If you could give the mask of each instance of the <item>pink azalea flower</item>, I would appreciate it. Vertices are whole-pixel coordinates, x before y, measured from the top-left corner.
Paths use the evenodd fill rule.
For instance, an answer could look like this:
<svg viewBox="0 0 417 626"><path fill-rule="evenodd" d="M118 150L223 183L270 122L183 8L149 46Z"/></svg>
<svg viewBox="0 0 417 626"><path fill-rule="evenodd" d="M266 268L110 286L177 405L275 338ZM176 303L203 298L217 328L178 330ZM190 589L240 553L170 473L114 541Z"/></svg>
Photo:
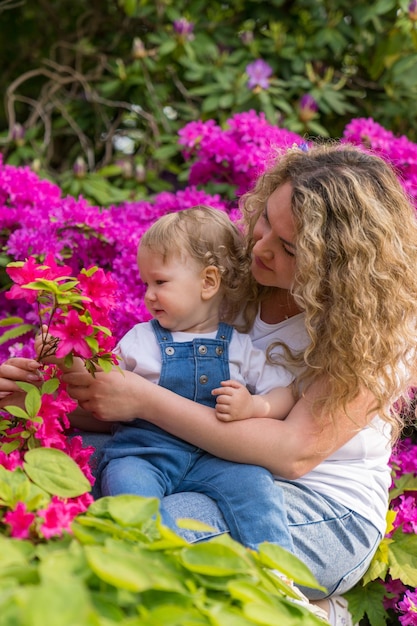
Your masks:
<svg viewBox="0 0 417 626"><path fill-rule="evenodd" d="M22 288L21 285L27 284L36 280L42 276L42 272L39 270L39 266L33 257L29 257L22 267L11 267L5 268L8 274L15 284L11 288L6 294L6 299L23 299L30 304L33 304L36 300L38 295L36 291Z"/></svg>
<svg viewBox="0 0 417 626"><path fill-rule="evenodd" d="M0 465L9 471L13 471L17 468L23 466L23 459L19 451L15 450L9 454L5 454L1 449L0 451Z"/></svg>
<svg viewBox="0 0 417 626"><path fill-rule="evenodd" d="M110 273L105 273L103 269L99 268L90 276L84 273L80 273L77 277L82 294L91 300L86 305L93 317L93 321L97 324L101 324L108 312L116 306L116 294L117 284Z"/></svg>
<svg viewBox="0 0 417 626"><path fill-rule="evenodd" d="M21 267L7 267L6 271L15 284L5 296L10 299L22 298L31 303L35 302L37 295L36 290L32 291L19 286L33 282L41 278L49 280L55 280L67 276L71 274L71 269L67 266L58 266L53 256L49 253L44 263L38 263L33 256L30 256Z"/></svg>
<svg viewBox="0 0 417 626"><path fill-rule="evenodd" d="M36 515L27 511L26 504L22 502L18 502L14 510L8 511L4 516L3 521L11 527L11 537L19 539L27 539L30 534L30 527L35 519Z"/></svg>
<svg viewBox="0 0 417 626"><path fill-rule="evenodd" d="M74 355L87 359L92 357L92 351L84 337L93 334L93 328L89 325L80 319L76 311L72 309L64 319L64 321L58 325L51 325L50 330L51 335L60 339L56 353L57 358L62 358L73 352Z"/></svg>
<svg viewBox="0 0 417 626"><path fill-rule="evenodd" d="M45 540L55 536L62 536L64 532L71 533L71 524L75 516L85 511L88 506L92 501L92 498L79 498L66 501L60 500L57 496L53 496L47 508L38 511L39 514L45 521L41 524L40 531Z"/></svg>

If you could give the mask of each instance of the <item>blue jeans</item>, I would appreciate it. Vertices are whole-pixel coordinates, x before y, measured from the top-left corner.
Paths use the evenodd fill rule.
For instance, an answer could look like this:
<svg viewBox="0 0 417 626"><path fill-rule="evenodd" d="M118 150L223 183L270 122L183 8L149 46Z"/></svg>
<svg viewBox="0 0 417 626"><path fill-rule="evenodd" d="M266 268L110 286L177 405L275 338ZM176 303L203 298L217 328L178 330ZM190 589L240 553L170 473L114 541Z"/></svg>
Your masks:
<svg viewBox="0 0 417 626"><path fill-rule="evenodd" d="M276 483L282 494L286 504L288 524L293 543L293 551L310 569L320 584L328 590L327 595L312 589L302 589L311 600L346 592L356 584L367 570L371 560L382 538L378 530L366 519L336 502L294 482L281 480ZM173 519L188 518L200 520L215 529L211 532L192 531L181 529L177 531L189 542L203 541L229 531L227 524L215 502L204 494L192 492L167 496L163 498L164 508ZM99 457L104 443L110 439L108 435L92 433L83 433L84 445L93 445L96 449L93 460ZM94 486L93 495L97 498L101 495Z"/></svg>
<svg viewBox="0 0 417 626"><path fill-rule="evenodd" d="M148 497L158 497L161 501L160 510L163 522L180 533L175 521L178 516L172 516L164 504L164 496L181 492L196 492L206 494L215 500L234 539L253 549L265 541L276 543L290 551L294 548L289 530L284 499L270 472L264 468L254 465L233 463L216 457L142 420L136 420L128 426L119 426L114 435L104 448L98 471L102 495L133 494Z"/></svg>

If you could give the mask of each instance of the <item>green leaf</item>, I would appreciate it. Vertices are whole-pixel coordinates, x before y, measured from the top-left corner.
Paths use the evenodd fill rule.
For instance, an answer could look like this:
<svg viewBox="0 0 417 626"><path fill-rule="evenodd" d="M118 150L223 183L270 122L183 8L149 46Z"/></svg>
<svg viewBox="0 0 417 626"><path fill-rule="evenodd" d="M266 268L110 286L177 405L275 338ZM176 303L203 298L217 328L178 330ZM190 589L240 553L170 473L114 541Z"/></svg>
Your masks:
<svg viewBox="0 0 417 626"><path fill-rule="evenodd" d="M185 592L185 588L182 582L181 572L176 564L170 560L168 555L150 552L143 549L109 542L106 546L86 546L85 551L88 562L91 568L100 579L118 588L139 592L153 589L177 592Z"/></svg>
<svg viewBox="0 0 417 626"><path fill-rule="evenodd" d="M54 281L45 279L38 279L38 280L30 282L22 286L23 288L44 291L48 293L55 294L59 292L59 288L58 284Z"/></svg>
<svg viewBox="0 0 417 626"><path fill-rule="evenodd" d="M9 405L11 406L5 406L4 409L5 410L15 417L17 417L25 420L30 419L30 416L22 408L15 406Z"/></svg>
<svg viewBox="0 0 417 626"><path fill-rule="evenodd" d="M349 610L352 615L352 622L357 625L363 617L365 613L368 615L371 626L386 626L388 615L383 606L383 600L387 593L384 585L380 582L374 582L362 587L359 582L352 590L343 595L349 601Z"/></svg>
<svg viewBox="0 0 417 626"><path fill-rule="evenodd" d="M302 626L322 626L324 622L306 608L293 603L281 601L274 606L262 604L250 603L243 605L243 611L244 615L251 619L253 623L265 626L269 626L277 624L284 626L298 626L302 623Z"/></svg>
<svg viewBox="0 0 417 626"><path fill-rule="evenodd" d="M58 388L60 383L58 379L56 378L51 378L49 379L43 383L40 392L42 394L53 394Z"/></svg>
<svg viewBox="0 0 417 626"><path fill-rule="evenodd" d="M313 588L326 590L320 586L309 568L297 557L278 545L270 543L262 543L259 547L259 558L263 564L272 569L276 569L299 585Z"/></svg>
<svg viewBox="0 0 417 626"><path fill-rule="evenodd" d="M23 604L26 615L30 615L30 619L25 621L26 626L60 626L91 625L95 623L91 619L92 608L88 591L83 580L73 576L59 574L55 578L44 581L39 585L25 586L24 591L19 600Z"/></svg>
<svg viewBox="0 0 417 626"><path fill-rule="evenodd" d="M88 480L74 460L66 454L60 450L51 448L37 448L26 452L24 459L24 470L31 480L50 494L66 498L76 497L91 490L91 486Z"/></svg>
<svg viewBox="0 0 417 626"><path fill-rule="evenodd" d="M161 56L162 57L170 54L174 51L177 46L177 43L174 37L172 38L167 40L159 47L159 51L158 51Z"/></svg>
<svg viewBox="0 0 417 626"><path fill-rule="evenodd" d="M93 503L89 508L89 514L99 516L109 516L122 526L140 525L157 514L159 510L159 500L156 498L148 498L128 494L109 497L103 497Z"/></svg>
<svg viewBox="0 0 417 626"><path fill-rule="evenodd" d="M30 418L34 418L38 415L41 405L41 397L40 393L38 389L34 387L26 394L25 401L25 408Z"/></svg>
<svg viewBox="0 0 417 626"><path fill-rule="evenodd" d="M395 487L389 490L390 502L408 490L417 491L417 478L412 474L403 474L400 478L395 480Z"/></svg>
<svg viewBox="0 0 417 626"><path fill-rule="evenodd" d="M69 281L62 284L59 284L59 289L61 292L65 292L70 290L74 288L75 286L79 284L79 281L75 279L73 280L67 280ZM79 297L80 297L81 300L81 294ZM76 294L77 296L80 294Z"/></svg>
<svg viewBox="0 0 417 626"><path fill-rule="evenodd" d="M18 324L22 324L24 320L20 317L12 316L14 317L10 317L0 320L0 327L4 327L13 325Z"/></svg>
<svg viewBox="0 0 417 626"><path fill-rule="evenodd" d="M137 7L137 0L119 0L119 6L121 6L125 12L128 17L133 17L135 14Z"/></svg>
<svg viewBox="0 0 417 626"><path fill-rule="evenodd" d="M413 534L403 533L401 528L396 530L392 537L393 541L388 545L389 557L389 573L393 579L400 579L406 585L417 587L417 535Z"/></svg>
<svg viewBox="0 0 417 626"><path fill-rule="evenodd" d="M86 342L93 352L94 354L97 353L99 349L99 345L97 339L90 335L86 336L84 338Z"/></svg>
<svg viewBox="0 0 417 626"><path fill-rule="evenodd" d="M235 575L239 573L246 573L248 570L249 561L240 554L233 548L213 541L199 544L195 544L181 551L180 559L183 565L192 572L212 576L222 576Z"/></svg>
<svg viewBox="0 0 417 626"><path fill-rule="evenodd" d="M18 326L9 330L2 334L0 338L0 345L1 345L12 339L14 339L34 330L34 325L28 324L22 324Z"/></svg>
<svg viewBox="0 0 417 626"><path fill-rule="evenodd" d="M112 362L107 359L99 357L97 360L98 365L105 373L111 372L114 366Z"/></svg>

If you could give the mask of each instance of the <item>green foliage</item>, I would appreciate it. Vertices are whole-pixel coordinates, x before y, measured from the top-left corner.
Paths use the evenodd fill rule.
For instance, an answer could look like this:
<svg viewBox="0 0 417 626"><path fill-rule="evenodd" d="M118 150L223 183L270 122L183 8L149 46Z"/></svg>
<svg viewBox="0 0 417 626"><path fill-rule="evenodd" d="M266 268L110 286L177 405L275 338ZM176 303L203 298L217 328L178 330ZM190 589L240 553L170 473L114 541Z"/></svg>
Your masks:
<svg viewBox="0 0 417 626"><path fill-rule="evenodd" d="M109 626L113 624L129 626L240 626L282 624L289 626L319 626L322 622L303 607L291 601L296 595L290 585L273 573L272 569L280 568L291 573L298 584L307 580L311 586L317 586L310 575L294 556L275 546L262 546L259 553L248 550L225 535L202 544L190 545L160 523L157 500L128 496L99 499L73 522L73 537L68 536L35 546L31 542L8 539L0 535L0 613L2 626Z"/></svg>
<svg viewBox="0 0 417 626"><path fill-rule="evenodd" d="M236 112L252 109L265 112L269 121L301 134L338 137L351 117L370 117L397 134L407 134L411 140L417 140L417 24L408 13L408 0L379 0L370 4L340 0L304 0L286 1L236 0L232 2L196 0L108 0L87 4L81 0L46 0L41 4L0 2L0 58L7 59L0 76L4 105L0 104L0 145L8 164L26 164L58 183L66 194L81 195L102 206L142 197L176 186L185 167L176 142L178 129L191 120L212 118L221 124ZM261 58L274 70L268 88L248 89L246 65ZM300 108L300 98L307 93L317 101L318 111L306 116ZM184 19L194 27L188 31L174 28L174 20ZM43 36L34 38L31 34L41 32Z"/></svg>
<svg viewBox="0 0 417 626"><path fill-rule="evenodd" d="M383 582L390 579L399 581L413 589L417 587L417 537L415 533L405 532L401 526L394 527L396 512L391 506L387 515L387 527L386 536L382 539L367 571L360 582L344 596L349 600L349 609L352 614L353 624L357 623L366 615L368 622L371 626L386 626L386 624L398 624L397 620L391 622L389 613L384 609L383 602L384 597L389 598L390 594L385 587ZM403 495L407 496L407 491L415 492L417 488L417 477L412 474L406 474L396 477L394 467L393 476L393 482L390 492L390 502Z"/></svg>

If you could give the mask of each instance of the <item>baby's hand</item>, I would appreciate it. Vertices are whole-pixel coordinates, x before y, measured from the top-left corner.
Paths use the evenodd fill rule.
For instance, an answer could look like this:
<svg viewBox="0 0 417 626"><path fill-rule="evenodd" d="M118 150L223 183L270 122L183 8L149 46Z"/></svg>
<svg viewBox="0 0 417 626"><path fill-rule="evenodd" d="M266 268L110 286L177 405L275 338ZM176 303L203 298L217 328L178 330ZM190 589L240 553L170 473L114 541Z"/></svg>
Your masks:
<svg viewBox="0 0 417 626"><path fill-rule="evenodd" d="M221 381L221 387L213 390L212 394L217 396L215 411L216 418L223 421L231 421L247 419L253 417L253 402L251 394L244 385L234 380Z"/></svg>

